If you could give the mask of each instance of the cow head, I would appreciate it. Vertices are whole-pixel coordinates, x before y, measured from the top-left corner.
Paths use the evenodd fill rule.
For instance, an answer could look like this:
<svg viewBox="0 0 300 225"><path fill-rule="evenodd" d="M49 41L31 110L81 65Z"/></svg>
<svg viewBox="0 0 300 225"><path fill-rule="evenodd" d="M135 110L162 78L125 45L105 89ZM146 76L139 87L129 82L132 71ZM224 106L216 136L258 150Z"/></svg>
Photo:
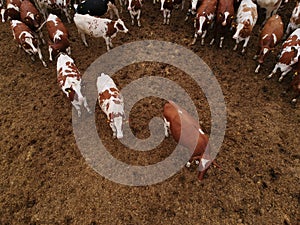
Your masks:
<svg viewBox="0 0 300 225"><path fill-rule="evenodd" d="M40 25L41 17L39 14L36 14L36 15L30 12L28 12L26 17L24 19L24 23L33 30L37 30L38 29Z"/></svg>
<svg viewBox="0 0 300 225"><path fill-rule="evenodd" d="M112 113L108 116L110 116L110 127L112 128L113 132L113 136L118 138L119 139L123 138L123 129L124 115L120 113Z"/></svg>
<svg viewBox="0 0 300 225"><path fill-rule="evenodd" d="M229 26L231 25L234 18L234 16L228 12L227 11L223 13L221 12L219 12L217 18L217 22L218 20L220 24L225 27L225 26L229 25Z"/></svg>
<svg viewBox="0 0 300 225"><path fill-rule="evenodd" d="M121 19L118 19L114 25L114 28L121 32L127 33L128 31L128 30L124 23Z"/></svg>
<svg viewBox="0 0 300 225"><path fill-rule="evenodd" d="M33 35L25 31L26 32L22 32L19 37L21 42L21 45L24 51L30 54L34 54L38 53L37 46L38 48L38 41L37 39L33 37Z"/></svg>
<svg viewBox="0 0 300 225"><path fill-rule="evenodd" d="M247 20L242 23L238 23L236 28L236 32L233 37L233 39L238 39L240 37L245 38L249 36L250 35L252 31L252 27L249 20Z"/></svg>
<svg viewBox="0 0 300 225"><path fill-rule="evenodd" d="M196 12L197 6L199 0L192 0L191 2L191 6L192 12Z"/></svg>

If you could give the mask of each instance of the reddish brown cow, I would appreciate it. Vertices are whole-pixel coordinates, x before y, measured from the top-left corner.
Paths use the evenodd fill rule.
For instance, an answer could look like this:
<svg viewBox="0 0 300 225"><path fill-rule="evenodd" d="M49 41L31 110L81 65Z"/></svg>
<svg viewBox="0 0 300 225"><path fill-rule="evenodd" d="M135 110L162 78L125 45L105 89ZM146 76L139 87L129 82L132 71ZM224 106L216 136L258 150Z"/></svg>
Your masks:
<svg viewBox="0 0 300 225"><path fill-rule="evenodd" d="M8 20L20 20L20 11L21 1L19 0L7 0L6 3L6 9L3 9L2 22L4 22Z"/></svg>
<svg viewBox="0 0 300 225"><path fill-rule="evenodd" d="M199 168L200 170L198 175L198 179L202 180L208 168L213 161L210 156L210 148L208 144L208 137L201 129L198 122L194 118L188 114L188 112L177 105L174 102L170 101L164 105L163 114L164 119L165 123L165 135L167 138L169 130L176 142L192 151L193 153L189 161L186 166L189 167L193 160L200 160Z"/></svg>
<svg viewBox="0 0 300 225"><path fill-rule="evenodd" d="M234 18L234 1L236 0L219 0L217 10L216 16L216 20L214 37L209 44L212 45L214 41L217 36L217 34L220 34L220 42L219 47L222 48L222 46L224 38L226 31L227 31L231 28L231 24Z"/></svg>
<svg viewBox="0 0 300 225"><path fill-rule="evenodd" d="M68 53L70 56L71 52L70 45L68 37L69 36L68 31L65 27L61 20L55 15L50 13L47 19L46 24L50 40L49 45L49 60L51 61L59 54L57 53L63 52Z"/></svg>
<svg viewBox="0 0 300 225"><path fill-rule="evenodd" d="M266 56L269 52L273 50L276 45L280 42L283 36L284 28L282 20L280 16L278 15L274 15L268 19L263 28L260 34L258 49L256 54L253 59L257 59L258 63L259 63L254 73L258 73L261 65L263 63Z"/></svg>
<svg viewBox="0 0 300 225"><path fill-rule="evenodd" d="M40 26L42 21L42 17L38 10L37 9L30 1L31 0L24 0L21 4L20 8L21 20L30 28L34 31L36 31L39 27Z"/></svg>

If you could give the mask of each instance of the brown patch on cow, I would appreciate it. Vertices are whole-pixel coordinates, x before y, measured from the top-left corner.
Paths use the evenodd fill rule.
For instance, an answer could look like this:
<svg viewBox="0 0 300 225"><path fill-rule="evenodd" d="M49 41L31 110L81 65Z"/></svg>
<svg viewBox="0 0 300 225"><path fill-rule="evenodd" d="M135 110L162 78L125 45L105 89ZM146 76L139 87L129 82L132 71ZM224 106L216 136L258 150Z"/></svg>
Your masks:
<svg viewBox="0 0 300 225"><path fill-rule="evenodd" d="M253 18L257 18L258 17L257 10L253 7L244 7L242 11L243 12L250 12L251 13L251 17Z"/></svg>
<svg viewBox="0 0 300 225"><path fill-rule="evenodd" d="M292 61L295 57L297 54L297 50L291 50L293 51L285 52L283 53L279 60L279 62L287 65L290 65Z"/></svg>
<svg viewBox="0 0 300 225"><path fill-rule="evenodd" d="M69 92L68 90L69 96L70 101L73 101L75 97L75 92L71 87Z"/></svg>
<svg viewBox="0 0 300 225"><path fill-rule="evenodd" d="M112 95L109 93L109 90L105 90L104 92L100 93L98 98L100 106L101 105L102 105L105 100L110 99Z"/></svg>
<svg viewBox="0 0 300 225"><path fill-rule="evenodd" d="M110 37L117 32L117 30L114 26L116 22L117 21L112 21L108 23L107 22L107 27L108 29L106 35Z"/></svg>
<svg viewBox="0 0 300 225"><path fill-rule="evenodd" d="M297 35L294 35L290 37L284 42L282 47L283 49L287 47L292 46L300 45L300 38L299 40Z"/></svg>
<svg viewBox="0 0 300 225"><path fill-rule="evenodd" d="M20 22L14 27L12 27L13 33L15 34L15 38L18 43L22 45L23 44L25 40L25 36L23 34L20 38L20 34L25 31L29 33L33 36L33 32L31 30L27 25L22 22Z"/></svg>
<svg viewBox="0 0 300 225"><path fill-rule="evenodd" d="M251 35L252 29L253 31L253 27L254 26L250 25L250 21L248 20L246 21L244 21L243 25L244 23L244 27L243 28L240 32L240 37L245 38Z"/></svg>
<svg viewBox="0 0 300 225"><path fill-rule="evenodd" d="M217 6L217 0L204 0L201 4L199 8L197 10L197 18L200 18L198 17L202 15L204 16L208 16L210 14L214 14L216 10Z"/></svg>
<svg viewBox="0 0 300 225"><path fill-rule="evenodd" d="M113 102L116 104L121 104L121 101L119 100L114 99Z"/></svg>
<svg viewBox="0 0 300 225"><path fill-rule="evenodd" d="M132 0L130 7L136 11L141 9L142 8L141 1L139 0Z"/></svg>

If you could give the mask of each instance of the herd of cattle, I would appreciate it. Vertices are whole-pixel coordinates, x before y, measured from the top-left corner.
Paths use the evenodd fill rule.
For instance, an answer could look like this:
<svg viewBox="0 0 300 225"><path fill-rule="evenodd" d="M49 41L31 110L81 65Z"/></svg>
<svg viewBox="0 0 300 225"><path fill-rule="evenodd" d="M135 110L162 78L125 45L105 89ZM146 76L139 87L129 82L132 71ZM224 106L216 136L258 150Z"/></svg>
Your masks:
<svg viewBox="0 0 300 225"><path fill-rule="evenodd" d="M2 22L10 21L14 39L23 50L31 56L33 61L37 55L44 66L47 66L43 58L40 47L41 43L46 44L41 30L45 24L49 35L48 49L50 61L57 60L57 80L62 90L68 97L80 116L82 105L90 112L86 99L81 92L81 75L71 57L71 49L68 31L59 17L46 11L50 9L60 9L64 14L68 22L72 22L71 9L75 11L73 20L84 44L88 46L86 41L85 34L95 37L104 37L108 52L113 46L111 40L119 32L125 32L129 31L119 16L118 8L113 0L88 0L71 5L69 0L7 0L5 5L3 1L0 6ZM255 71L257 74L267 54L273 50L275 46L283 40L280 56L272 72L267 78L271 78L279 69L281 73L279 81L291 70L295 71L291 87L295 92L295 97L291 100L295 103L300 94L300 60L300 5L298 1L291 15L290 21L285 32L283 23L277 11L287 1L278 0L191 0L186 20L193 14L195 31L194 38L191 44L195 44L199 35L203 46L205 38L210 27L214 27L214 34L210 44L211 46L219 35L219 47L222 48L225 35L228 30L236 29L232 38L237 42L233 50L237 50L239 43L243 41L242 53L244 53L258 18L258 6L266 9L266 16L260 35L258 49L254 58L257 59L258 65ZM200 171L198 177L200 181L211 163L216 164L210 157L210 152L208 142L208 137L201 129L198 123L188 113L173 102L169 101L164 107L163 113L165 124L165 136L169 136L169 130L176 141L194 152L188 165L195 159L199 164ZM114 138L123 138L122 126L124 119L124 103L123 98L113 80L107 75L102 73L97 80L98 99L101 109L107 116ZM163 14L163 24L169 24L173 7L177 7L182 4L180 8L184 9L184 0L161 0L161 10ZM140 18L143 0L130 0L124 2L120 0L120 6L127 5L133 24L136 16L138 26L141 26ZM110 11L110 19L100 17ZM118 19L112 20L114 13ZM195 140L191 140L193 136Z"/></svg>

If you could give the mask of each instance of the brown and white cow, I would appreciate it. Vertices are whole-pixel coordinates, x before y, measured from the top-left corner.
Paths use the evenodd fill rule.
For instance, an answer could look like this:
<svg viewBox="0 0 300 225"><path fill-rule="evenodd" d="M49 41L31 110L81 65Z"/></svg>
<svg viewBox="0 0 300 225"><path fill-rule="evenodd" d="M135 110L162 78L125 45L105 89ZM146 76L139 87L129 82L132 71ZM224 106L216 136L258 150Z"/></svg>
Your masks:
<svg viewBox="0 0 300 225"><path fill-rule="evenodd" d="M169 25L170 21L171 14L174 8L174 6L177 7L181 4L182 5L181 9L183 10L184 6L184 0L161 0L161 6L160 10L163 12L163 16L164 20L163 19L163 24L165 24Z"/></svg>
<svg viewBox="0 0 300 225"><path fill-rule="evenodd" d="M190 3L188 11L186 15L185 21L187 21L189 18L189 16L194 15L192 16L196 15L197 11L197 9L200 5L202 1L203 0L190 0Z"/></svg>
<svg viewBox="0 0 300 225"><path fill-rule="evenodd" d="M288 37L288 36L290 33L291 32L298 28L300 28L300 3L298 0L296 4L296 5L292 12L292 14L290 18L289 23L286 30L284 38Z"/></svg>
<svg viewBox="0 0 300 225"><path fill-rule="evenodd" d="M74 61L71 57L64 53L60 53L57 60L57 79L58 83L62 90L67 96L77 111L79 118L81 115L81 106L83 105L90 114L91 111L88 106L87 102L86 97L83 96L81 92L81 85L82 77L77 67L74 62Z"/></svg>
<svg viewBox="0 0 300 225"><path fill-rule="evenodd" d="M36 32L38 32L39 37L44 45L46 43L44 39L43 38L43 34L40 30L39 32L38 29L40 26L42 22L42 16L35 6L29 1L31 0L23 0L20 7L20 13L21 21L25 23L30 29Z"/></svg>
<svg viewBox="0 0 300 225"><path fill-rule="evenodd" d="M237 50L238 44L242 41L244 41L243 50L242 48L242 53L244 53L250 38L253 28L255 25L257 21L258 16L257 12L257 8L256 4L253 3L252 0L242 0L238 9L236 23L237 21L236 27L236 31L233 37L236 41L236 44L233 50Z"/></svg>
<svg viewBox="0 0 300 225"><path fill-rule="evenodd" d="M194 39L193 40L192 45L195 44L198 36L199 34L201 37L201 45L204 45L204 39L207 33L208 27L212 24L214 20L217 7L217 0L203 0L201 4L197 10L197 13L194 25L195 29Z"/></svg>
<svg viewBox="0 0 300 225"><path fill-rule="evenodd" d="M11 27L13 34L14 38L18 44L20 48L22 47L25 52L30 55L32 60L35 61L35 55L38 55L39 58L43 64L44 67L47 67L46 63L44 62L37 38L34 35L32 31L27 25L20 21L16 20L12 20L11 23Z"/></svg>
<svg viewBox="0 0 300 225"><path fill-rule="evenodd" d="M19 0L7 0L6 3L6 7L4 10L4 6L1 13L2 17L2 22L4 22L8 20L20 20L20 11L21 1Z"/></svg>
<svg viewBox="0 0 300 225"><path fill-rule="evenodd" d="M211 163L215 164L212 160L210 156L210 148L208 144L209 137L204 133L200 127L198 122L185 110L173 102L169 100L164 106L163 111L165 134L167 138L169 134L169 131L177 143L187 148L191 151L192 155L189 161L185 166L189 167L192 161L195 160L200 161L198 179L202 180L207 170Z"/></svg>
<svg viewBox="0 0 300 225"><path fill-rule="evenodd" d="M217 8L215 29L214 36L210 43L211 46L214 42L214 41L218 34L220 35L220 40L219 47L222 48L223 44L224 36L225 38L225 33L230 30L231 26L232 21L233 23L234 15L234 0L219 0Z"/></svg>
<svg viewBox="0 0 300 225"><path fill-rule="evenodd" d="M132 25L134 25L134 19L136 16L138 25L140 28L141 24L140 19L142 6L143 2L142 0L128 0L128 10L130 14L132 21Z"/></svg>
<svg viewBox="0 0 300 225"><path fill-rule="evenodd" d="M117 137L118 139L123 138L123 122L125 118L123 98L116 85L110 76L107 75L103 73L101 73L101 75L97 78L97 82L98 98L99 105L102 110L106 115L110 126L113 132L113 137Z"/></svg>
<svg viewBox="0 0 300 225"><path fill-rule="evenodd" d="M49 15L46 21L46 24L50 40L48 50L49 48L49 60L52 61L60 52L64 52L69 54L70 55L71 54L71 50L69 40L69 35L68 31L61 20L57 16L53 14L49 14Z"/></svg>
<svg viewBox="0 0 300 225"><path fill-rule="evenodd" d="M282 0L254 0L260 7L266 9L266 16L264 21L263 24L267 21L267 19L273 15L275 15L281 4Z"/></svg>
<svg viewBox="0 0 300 225"><path fill-rule="evenodd" d="M260 33L258 48L256 54L253 59L257 59L258 63L258 65L254 73L258 73L261 65L263 63L266 56L269 52L273 50L276 45L280 42L283 36L284 28L284 26L281 17L278 15L274 15L268 19Z"/></svg>
<svg viewBox="0 0 300 225"><path fill-rule="evenodd" d="M298 61L298 57L300 53L299 51L300 49L300 28L297 28L282 45L282 48L281 53L279 59L276 64L270 75L269 74L267 78L271 78L277 71L279 69L281 73L281 75L278 81L281 82L285 75L286 75L292 70L294 63L295 65Z"/></svg>
<svg viewBox="0 0 300 225"><path fill-rule="evenodd" d="M68 0L35 0L37 6L40 10L43 15L45 20L48 16L48 9L59 9L64 13L66 17L68 22L71 23L71 16L69 10L70 2L72 1Z"/></svg>
<svg viewBox="0 0 300 225"><path fill-rule="evenodd" d="M108 52L113 46L110 39L114 38L117 34L118 32L122 32L127 33L128 31L124 23L121 19L119 19L115 21L108 19L91 16L87 14L83 15L76 13L73 19L76 26L83 42L88 48L88 45L86 41L85 34L87 34L95 38L102 37L105 39L107 50Z"/></svg>

